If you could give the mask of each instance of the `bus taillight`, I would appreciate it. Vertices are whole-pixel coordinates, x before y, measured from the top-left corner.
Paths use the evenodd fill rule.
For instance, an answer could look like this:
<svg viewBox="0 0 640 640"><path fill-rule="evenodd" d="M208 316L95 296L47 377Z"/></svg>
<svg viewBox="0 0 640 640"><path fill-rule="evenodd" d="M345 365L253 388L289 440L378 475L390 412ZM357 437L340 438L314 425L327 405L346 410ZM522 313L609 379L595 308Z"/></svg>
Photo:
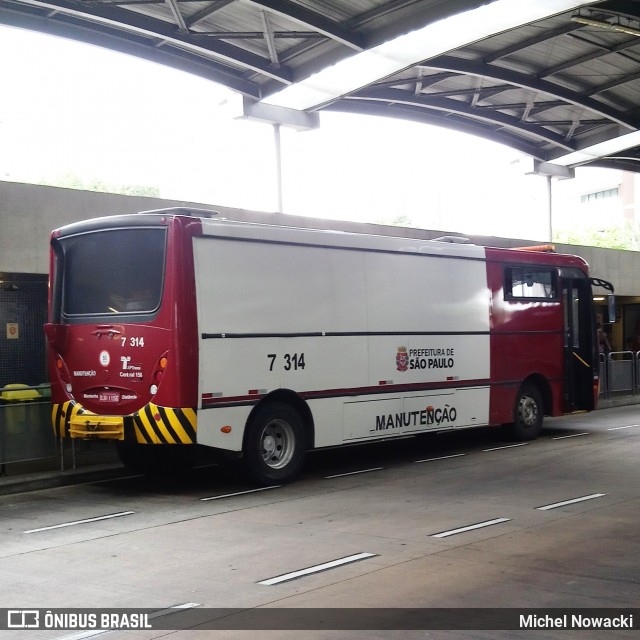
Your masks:
<svg viewBox="0 0 640 640"><path fill-rule="evenodd" d="M159 359L156 364L153 371L152 378L153 381L151 385L149 390L151 395L154 396L157 394L159 386L162 380L164 372L166 368L168 361L166 355L162 355Z"/></svg>

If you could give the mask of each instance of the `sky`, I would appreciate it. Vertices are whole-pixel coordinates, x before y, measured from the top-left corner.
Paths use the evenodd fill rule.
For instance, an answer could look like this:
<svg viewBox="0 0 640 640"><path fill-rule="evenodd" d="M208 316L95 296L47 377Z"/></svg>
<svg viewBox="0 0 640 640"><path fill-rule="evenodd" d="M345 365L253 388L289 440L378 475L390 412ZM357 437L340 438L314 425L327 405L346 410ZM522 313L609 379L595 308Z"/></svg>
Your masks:
<svg viewBox="0 0 640 640"><path fill-rule="evenodd" d="M123 54L35 32L0 26L0 180L40 183L75 174L86 183L156 186L163 198L274 212L278 205L274 135L271 125L231 118L227 106L232 92L207 80ZM392 223L402 218L411 226L463 233L548 240L547 184L545 178L523 175L518 152L487 140L436 127L399 120L349 114L321 113L319 129L302 132L282 128L283 213L367 222Z"/></svg>

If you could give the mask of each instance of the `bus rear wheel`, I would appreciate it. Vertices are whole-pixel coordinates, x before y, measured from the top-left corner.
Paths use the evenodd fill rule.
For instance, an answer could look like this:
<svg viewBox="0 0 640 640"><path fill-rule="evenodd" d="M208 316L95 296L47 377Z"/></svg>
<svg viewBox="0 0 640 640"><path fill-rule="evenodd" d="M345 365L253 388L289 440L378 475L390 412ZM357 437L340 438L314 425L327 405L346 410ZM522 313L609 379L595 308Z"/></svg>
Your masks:
<svg viewBox="0 0 640 640"><path fill-rule="evenodd" d="M260 485L289 482L296 477L303 465L306 451L306 442L304 424L298 412L289 405L279 402L273 402L259 408L249 422L246 435L243 460L244 467L249 476Z"/></svg>
<svg viewBox="0 0 640 640"><path fill-rule="evenodd" d="M511 427L511 433L516 440L522 441L531 440L537 438L541 432L544 413L544 408L541 394L536 386L531 383L524 383L521 387L516 397L516 401L514 411L514 421Z"/></svg>

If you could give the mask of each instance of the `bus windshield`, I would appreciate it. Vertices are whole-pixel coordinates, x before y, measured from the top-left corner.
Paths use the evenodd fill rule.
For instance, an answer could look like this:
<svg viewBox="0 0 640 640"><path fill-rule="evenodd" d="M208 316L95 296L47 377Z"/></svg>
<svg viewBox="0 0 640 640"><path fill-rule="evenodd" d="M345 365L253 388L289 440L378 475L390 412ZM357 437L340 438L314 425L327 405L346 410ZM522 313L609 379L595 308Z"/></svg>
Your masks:
<svg viewBox="0 0 640 640"><path fill-rule="evenodd" d="M63 284L62 289L62 312L65 317L95 315L136 314L151 314L158 310L162 296L166 241L166 230L154 228L125 228L81 234L61 239Z"/></svg>

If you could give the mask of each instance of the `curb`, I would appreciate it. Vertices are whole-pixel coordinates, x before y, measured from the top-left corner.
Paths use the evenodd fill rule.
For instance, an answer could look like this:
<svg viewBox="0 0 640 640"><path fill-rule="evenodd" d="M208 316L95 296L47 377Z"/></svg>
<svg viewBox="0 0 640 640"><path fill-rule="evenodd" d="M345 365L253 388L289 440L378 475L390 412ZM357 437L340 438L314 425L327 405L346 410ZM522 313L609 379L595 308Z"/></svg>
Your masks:
<svg viewBox="0 0 640 640"><path fill-rule="evenodd" d="M62 471L53 471L16 475L15 477L5 476L0 477L0 496L40 490L115 479L134 475L122 465L102 465L91 468Z"/></svg>

